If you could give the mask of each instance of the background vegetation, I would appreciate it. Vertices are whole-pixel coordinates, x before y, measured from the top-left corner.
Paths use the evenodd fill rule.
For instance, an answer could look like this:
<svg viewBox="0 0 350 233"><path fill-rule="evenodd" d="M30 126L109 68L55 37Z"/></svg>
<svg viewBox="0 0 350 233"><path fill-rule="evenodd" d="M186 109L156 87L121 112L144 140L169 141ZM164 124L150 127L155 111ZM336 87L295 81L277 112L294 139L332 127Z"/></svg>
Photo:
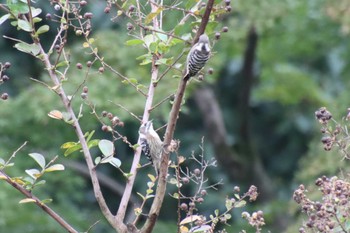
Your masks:
<svg viewBox="0 0 350 233"><path fill-rule="evenodd" d="M346 119L341 117L347 114L348 102L350 46L349 42L350 22L347 13L350 9L350 1L346 0L295 0L291 1L267 0L254 1L232 0L230 13L220 18L220 23L211 33L214 55L206 66L204 81L195 79L190 82L174 137L181 140L179 154L185 157L203 152L200 147L204 135L204 153L207 158L215 157L218 162L218 166L208 168L207 175L211 185L223 179L224 185L209 191L203 203L197 206L203 213L208 215L218 208L218 200L224 203L226 195L237 185L243 191L254 185L258 187L259 196L256 202L245 207L251 211L260 209L264 212L266 232L297 232L302 222L299 209L292 199L294 190L302 183L312 192L318 190L312 185L319 176L347 176L347 161L336 151L327 152L323 148L319 126L313 113L323 105L343 124L347 124ZM59 148L66 141L77 141L70 127L62 127L62 123L47 117L53 106L59 106L57 98L47 88L29 79L48 80L47 74L39 62L13 48L14 42L1 36L28 39L23 31L18 31L7 21L0 25L0 63L10 62L12 67L5 72L11 79L0 86L0 93L7 92L10 99L0 102L0 158L7 158L25 141L29 142L15 158L16 166L10 170L9 174L24 174L23 170L36 164L26 154L39 150L49 160L59 154L58 162L66 165L66 170L55 175L47 175L45 187L35 191L37 196L54 199L50 205L83 232L99 220L91 232L106 232L112 230L101 215L92 191L90 181L82 169L83 159L80 153L73 154L67 159ZM140 61L134 58L143 54L139 48L125 45L125 41L131 39L126 28L127 21L124 16L111 21L111 14L104 13L106 1L91 1L84 10L93 13L92 23L94 42L107 63L129 77L137 77L138 83L148 86L150 66L139 66ZM123 85L110 71L98 72L99 66L93 66L88 82L89 96L99 113L105 110L118 116L125 125L118 130L133 144L137 142L139 123L116 102L141 117L144 103L139 101L130 85ZM8 185L0 182L0 229L4 232L63 232L60 227L34 205L17 205L23 197ZM75 67L78 62L85 66L92 57L83 50L83 40L73 34L68 44L71 68L67 75L71 78L66 88L71 95L84 78L84 72ZM174 207L178 202L167 195L154 232L176 232L177 214ZM101 123L91 116L89 108L84 108L81 123L86 131L95 130L95 138L110 138L110 134L101 130ZM123 162L122 169L127 172L131 165L133 150L125 143L118 141L115 146L117 155ZM155 104L174 92L179 79L169 76L156 90L163 95L155 95ZM113 183L112 188L107 182L102 184L102 188L113 212L117 210L120 188ZM155 124L158 128L166 123L171 105L169 101L151 113ZM227 232L237 232L243 228L253 231L241 217L242 210L235 210ZM149 166L140 170L134 192L144 193L149 178L145 175L153 172L153 168ZM123 182L123 178L113 166L99 167L99 172L118 184ZM46 13L55 14L53 7L45 0L37 3ZM45 34L43 41L52 39L55 30ZM174 22L165 21L163 27L169 29ZM221 32L220 40L214 40L216 32ZM189 192L195 188L189 185L185 188ZM229 29L225 34L221 31L225 26ZM208 68L213 68L214 72L208 75ZM175 11L173 18L177 18L179 13ZM49 20L44 21L49 25L54 24ZM146 164L146 158L142 158L141 163ZM139 197L134 195L136 203ZM6 13L1 11L0 16Z"/></svg>

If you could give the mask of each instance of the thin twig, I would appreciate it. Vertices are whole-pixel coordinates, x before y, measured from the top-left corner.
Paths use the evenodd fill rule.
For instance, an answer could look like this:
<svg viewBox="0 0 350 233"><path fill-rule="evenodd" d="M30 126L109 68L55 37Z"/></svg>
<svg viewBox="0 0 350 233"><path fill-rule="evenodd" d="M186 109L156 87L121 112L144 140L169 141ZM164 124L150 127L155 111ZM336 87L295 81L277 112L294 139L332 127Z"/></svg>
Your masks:
<svg viewBox="0 0 350 233"><path fill-rule="evenodd" d="M14 151L10 157L3 166L3 168L7 168L6 167L10 162L22 148L24 148L25 145L26 147L27 141L25 141L21 146ZM2 168L1 170L3 170Z"/></svg>

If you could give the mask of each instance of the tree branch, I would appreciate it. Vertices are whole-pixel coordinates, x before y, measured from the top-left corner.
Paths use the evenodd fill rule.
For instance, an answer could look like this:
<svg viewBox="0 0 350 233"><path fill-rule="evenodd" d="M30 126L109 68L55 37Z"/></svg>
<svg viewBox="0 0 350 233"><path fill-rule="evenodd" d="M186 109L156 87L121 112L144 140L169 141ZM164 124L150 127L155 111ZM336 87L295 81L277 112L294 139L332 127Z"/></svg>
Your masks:
<svg viewBox="0 0 350 233"><path fill-rule="evenodd" d="M169 115L168 123L165 134L164 139L164 147L162 155L162 160L160 169L160 173L157 186L156 194L154 198L148 218L145 223L141 230L142 233L151 233L154 227L156 221L159 215L160 210L164 199L166 188L166 178L168 171L168 167L169 157L170 153L167 148L171 141L173 137L180 109L183 97L185 92L187 82L188 81L182 78L179 83L174 102L171 111ZM194 39L193 44L197 42L200 35L204 32L209 19L210 14L215 0L208 0L205 12L200 26Z"/></svg>
<svg viewBox="0 0 350 233"><path fill-rule="evenodd" d="M130 171L131 176L128 178L124 192L120 203L119 208L115 217L117 221L118 220L124 221L126 211L130 198L135 180L140 159L141 155L141 147L137 147L134 154L134 157ZM153 99L159 72L158 64L156 66L156 62L160 57L156 55L153 55L152 62L151 79L144 109L143 117L142 118L142 122L147 122L149 118L150 114L150 109L152 109ZM159 27L159 22L156 16L153 20L153 27L158 30ZM157 12L157 7L151 3L152 11ZM139 137L137 144L141 144ZM132 224L129 224L129 228L130 228Z"/></svg>

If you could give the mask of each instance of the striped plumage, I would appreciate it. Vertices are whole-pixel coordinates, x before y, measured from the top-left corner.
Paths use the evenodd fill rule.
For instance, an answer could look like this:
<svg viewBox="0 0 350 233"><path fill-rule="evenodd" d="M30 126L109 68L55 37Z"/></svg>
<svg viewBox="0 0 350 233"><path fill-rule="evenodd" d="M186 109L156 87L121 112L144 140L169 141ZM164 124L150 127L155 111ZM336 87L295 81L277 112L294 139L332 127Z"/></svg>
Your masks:
<svg viewBox="0 0 350 233"><path fill-rule="evenodd" d="M152 120L147 122L143 124L142 124L139 130L140 139L140 143L142 150L147 157L151 162L155 168L156 174L158 177L161 161L162 151L163 147L163 143L156 131L153 128Z"/></svg>
<svg viewBox="0 0 350 233"><path fill-rule="evenodd" d="M210 48L209 39L207 35L206 34L202 34L199 38L198 42L192 47L187 57L186 66L186 73L184 77L184 79L188 79L194 76L202 69L209 58L210 56Z"/></svg>

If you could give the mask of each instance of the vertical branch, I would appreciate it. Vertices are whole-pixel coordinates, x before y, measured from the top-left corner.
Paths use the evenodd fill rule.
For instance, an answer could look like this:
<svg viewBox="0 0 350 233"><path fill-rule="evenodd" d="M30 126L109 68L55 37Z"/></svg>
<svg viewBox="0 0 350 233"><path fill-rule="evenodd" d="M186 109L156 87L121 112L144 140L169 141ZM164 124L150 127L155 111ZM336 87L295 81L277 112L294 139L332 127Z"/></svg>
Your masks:
<svg viewBox="0 0 350 233"><path fill-rule="evenodd" d="M169 157L170 153L167 147L169 146L171 141L173 137L180 109L182 101L185 91L187 83L187 80L182 78L179 83L178 88L176 92L175 99L171 111L169 115L168 123L165 134L164 139L164 148L162 154L162 158L156 193L150 210L148 218L141 230L142 233L151 233L159 214L164 198L166 190L166 179L168 171L168 167ZM210 14L215 0L208 0L205 12L203 16L202 21L195 37L193 44L198 41L199 36L204 32L209 19Z"/></svg>
<svg viewBox="0 0 350 233"><path fill-rule="evenodd" d="M123 196L122 197L117 213L115 217L117 221L118 220L124 221L125 216L127 207L130 199L133 187L137 173L137 170L141 155L141 147L139 147L135 150L134 157L130 171L131 176L127 180ZM152 61L151 76L151 80L145 104L144 111L142 119L142 123L148 121L150 114L150 110L152 109L153 99L157 82L159 71L158 65L156 65L156 61L162 56L155 54L154 53ZM157 30L159 27L159 22L157 17L154 17L153 22L153 28ZM158 10L158 6L151 1L152 12L156 12ZM139 138L137 143L140 145L141 143Z"/></svg>

